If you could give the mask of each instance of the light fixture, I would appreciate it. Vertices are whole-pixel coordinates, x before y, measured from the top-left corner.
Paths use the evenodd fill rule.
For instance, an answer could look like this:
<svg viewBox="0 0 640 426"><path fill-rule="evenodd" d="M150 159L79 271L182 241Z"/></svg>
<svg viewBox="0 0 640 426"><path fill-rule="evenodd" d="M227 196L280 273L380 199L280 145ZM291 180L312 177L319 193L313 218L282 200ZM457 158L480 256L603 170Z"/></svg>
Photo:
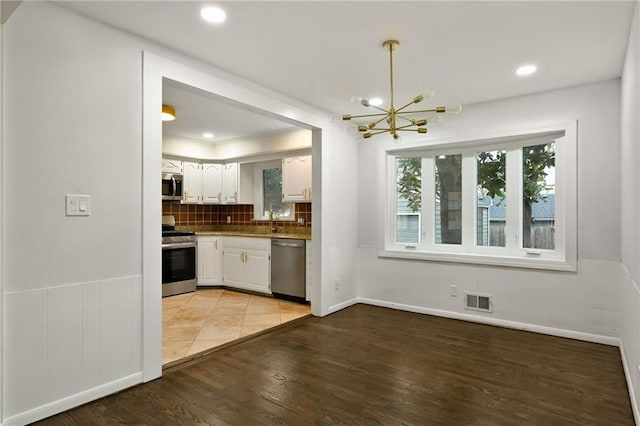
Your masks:
<svg viewBox="0 0 640 426"><path fill-rule="evenodd" d="M200 14L202 18L206 21L210 23L217 24L223 23L226 19L226 13L221 8L214 6L206 6L201 9Z"/></svg>
<svg viewBox="0 0 640 426"><path fill-rule="evenodd" d="M426 123L432 124L435 121L428 118L418 120L405 116L408 115L422 113L458 113L462 110L462 106L458 105L447 107L441 106L433 109L417 110L404 110L410 106L416 104L431 96L433 92L426 92L415 97L408 103L395 109L394 98L393 63L393 50L399 45L399 41L395 40L387 40L383 42L382 46L389 50L390 64L390 106L388 110L377 106L367 99L360 99L360 105L367 107L371 107L383 112L379 113L360 115L343 115L343 120L348 120L360 118L371 118L375 120L367 125L359 125L357 129L363 133L363 138L369 138L372 136L384 133L390 133L395 140L399 138L398 131L414 131L422 134L427 133ZM389 126L387 127L377 127L384 122Z"/></svg>
<svg viewBox="0 0 640 426"><path fill-rule="evenodd" d="M519 76L527 76L532 74L536 72L537 68L535 65L528 64L530 65L524 65L517 68L516 73Z"/></svg>
<svg viewBox="0 0 640 426"><path fill-rule="evenodd" d="M169 105L163 104L162 107L162 121L171 121L175 120L176 116L175 109Z"/></svg>
<svg viewBox="0 0 640 426"><path fill-rule="evenodd" d="M212 139L214 136L214 134L210 132L206 132L202 134L203 137L208 139Z"/></svg>

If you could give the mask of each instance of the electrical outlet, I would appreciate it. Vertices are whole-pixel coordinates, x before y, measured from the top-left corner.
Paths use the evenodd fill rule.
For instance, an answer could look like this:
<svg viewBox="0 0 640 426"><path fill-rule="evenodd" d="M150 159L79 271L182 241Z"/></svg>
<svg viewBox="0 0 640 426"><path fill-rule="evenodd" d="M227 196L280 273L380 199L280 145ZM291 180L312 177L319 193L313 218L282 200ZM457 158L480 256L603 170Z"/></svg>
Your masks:
<svg viewBox="0 0 640 426"><path fill-rule="evenodd" d="M450 296L453 297L457 297L457 286L455 285L450 285Z"/></svg>
<svg viewBox="0 0 640 426"><path fill-rule="evenodd" d="M339 290L339 279L336 278L334 282L334 290Z"/></svg>
<svg viewBox="0 0 640 426"><path fill-rule="evenodd" d="M226 218L227 224L231 224L231 216L227 216L227 220Z"/></svg>

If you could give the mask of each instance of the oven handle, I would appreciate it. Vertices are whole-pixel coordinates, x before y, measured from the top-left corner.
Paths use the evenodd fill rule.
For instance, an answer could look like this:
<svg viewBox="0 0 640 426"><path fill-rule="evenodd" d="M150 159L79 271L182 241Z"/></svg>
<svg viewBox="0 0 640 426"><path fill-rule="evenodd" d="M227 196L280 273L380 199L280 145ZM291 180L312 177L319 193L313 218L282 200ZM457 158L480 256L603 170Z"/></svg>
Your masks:
<svg viewBox="0 0 640 426"><path fill-rule="evenodd" d="M185 248L195 248L196 246L196 242L186 242L184 243L176 243L162 244L162 250L178 249Z"/></svg>

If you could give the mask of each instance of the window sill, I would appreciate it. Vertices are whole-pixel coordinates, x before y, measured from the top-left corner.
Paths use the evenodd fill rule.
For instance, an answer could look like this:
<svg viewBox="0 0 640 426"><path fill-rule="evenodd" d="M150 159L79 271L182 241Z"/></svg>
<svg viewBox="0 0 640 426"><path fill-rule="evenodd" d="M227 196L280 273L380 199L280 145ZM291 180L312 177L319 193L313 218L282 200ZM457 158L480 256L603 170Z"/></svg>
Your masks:
<svg viewBox="0 0 640 426"><path fill-rule="evenodd" d="M571 262L564 260L529 258L506 256L485 255L479 254L430 252L418 251L390 250L380 250L378 256L384 258L389 258L430 261L456 263L472 264L521 268L547 270L567 272L577 272L577 262Z"/></svg>

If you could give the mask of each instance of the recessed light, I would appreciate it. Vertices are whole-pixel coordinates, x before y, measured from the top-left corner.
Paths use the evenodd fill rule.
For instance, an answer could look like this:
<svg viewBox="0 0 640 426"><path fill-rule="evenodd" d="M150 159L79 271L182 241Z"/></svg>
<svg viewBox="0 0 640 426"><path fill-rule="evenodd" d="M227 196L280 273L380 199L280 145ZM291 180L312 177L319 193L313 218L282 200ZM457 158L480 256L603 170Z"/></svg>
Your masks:
<svg viewBox="0 0 640 426"><path fill-rule="evenodd" d="M201 135L206 138L211 139L214 137L214 134L210 132L206 132Z"/></svg>
<svg viewBox="0 0 640 426"><path fill-rule="evenodd" d="M536 72L537 68L535 65L524 65L517 68L516 73L519 76L525 76L530 75Z"/></svg>
<svg viewBox="0 0 640 426"><path fill-rule="evenodd" d="M369 100L369 104L373 106L379 106L383 104L383 100L380 98L373 98Z"/></svg>
<svg viewBox="0 0 640 426"><path fill-rule="evenodd" d="M223 23L226 19L226 14L224 10L218 7L214 6L207 6L202 8L200 14L202 18L206 21L210 23L218 24Z"/></svg>

